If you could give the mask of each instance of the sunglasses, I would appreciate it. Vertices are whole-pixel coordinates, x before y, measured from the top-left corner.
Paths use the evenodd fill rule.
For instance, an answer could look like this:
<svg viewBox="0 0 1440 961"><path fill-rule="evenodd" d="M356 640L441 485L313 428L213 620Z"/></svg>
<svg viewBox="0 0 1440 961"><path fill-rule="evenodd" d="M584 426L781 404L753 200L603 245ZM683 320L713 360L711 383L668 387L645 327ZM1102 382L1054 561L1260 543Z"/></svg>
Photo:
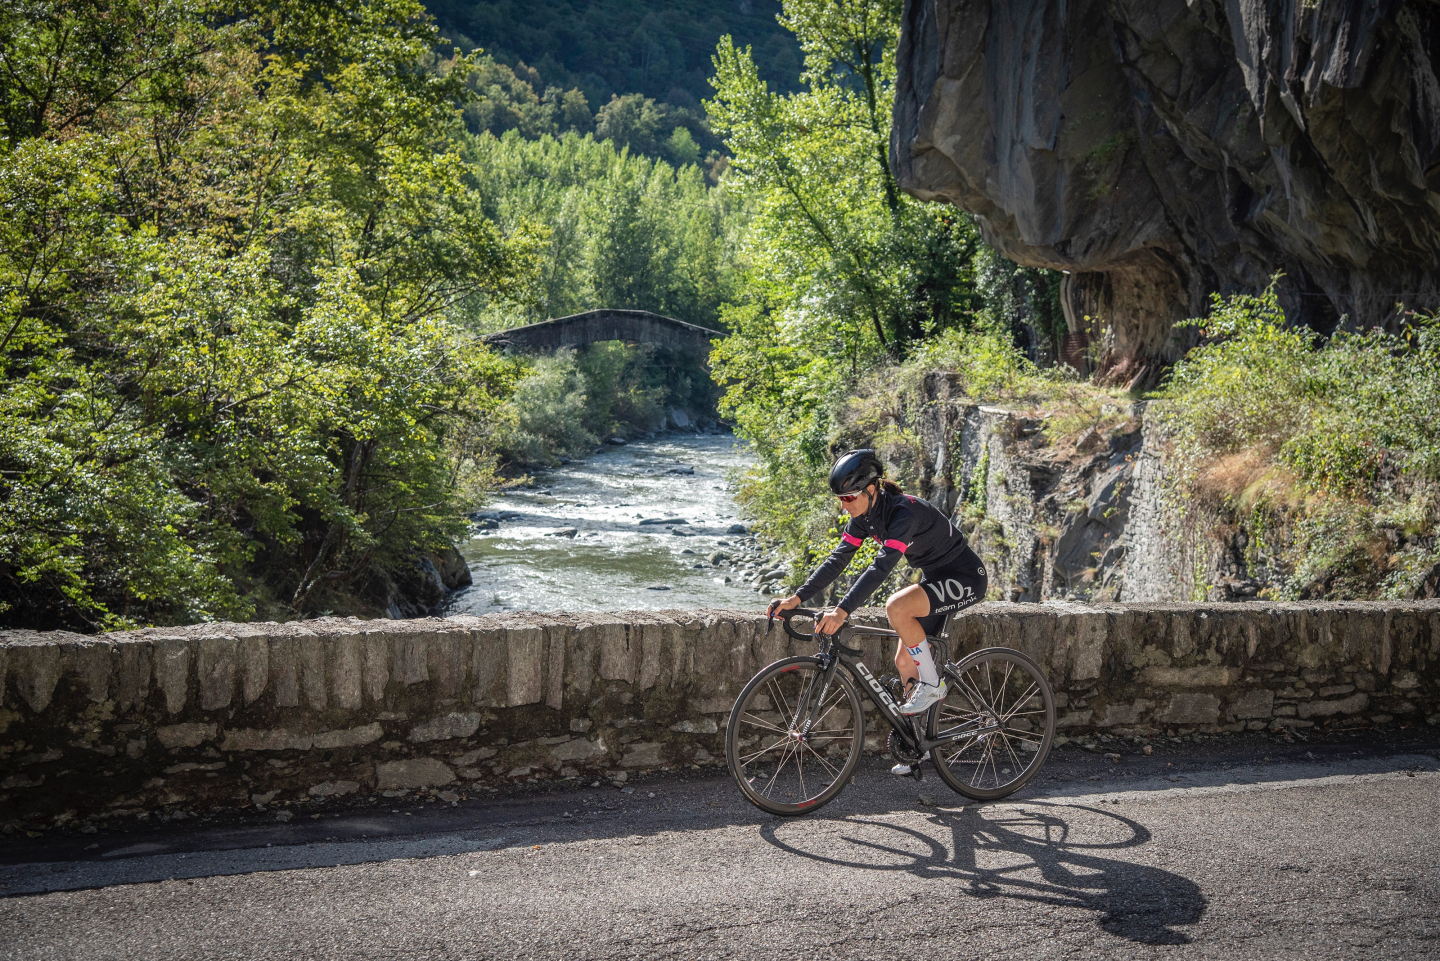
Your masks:
<svg viewBox="0 0 1440 961"><path fill-rule="evenodd" d="M851 503L857 499L865 491L857 491L852 493L838 494L837 497L843 503Z"/></svg>

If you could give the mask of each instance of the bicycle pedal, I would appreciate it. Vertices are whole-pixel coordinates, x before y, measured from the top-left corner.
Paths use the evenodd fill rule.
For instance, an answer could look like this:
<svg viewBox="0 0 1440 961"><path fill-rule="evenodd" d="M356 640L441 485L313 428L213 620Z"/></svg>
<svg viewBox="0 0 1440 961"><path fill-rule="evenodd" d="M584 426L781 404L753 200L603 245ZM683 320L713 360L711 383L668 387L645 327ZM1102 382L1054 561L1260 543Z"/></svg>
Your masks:
<svg viewBox="0 0 1440 961"><path fill-rule="evenodd" d="M916 761L911 764L911 770L909 776L918 781L923 781L923 761Z"/></svg>

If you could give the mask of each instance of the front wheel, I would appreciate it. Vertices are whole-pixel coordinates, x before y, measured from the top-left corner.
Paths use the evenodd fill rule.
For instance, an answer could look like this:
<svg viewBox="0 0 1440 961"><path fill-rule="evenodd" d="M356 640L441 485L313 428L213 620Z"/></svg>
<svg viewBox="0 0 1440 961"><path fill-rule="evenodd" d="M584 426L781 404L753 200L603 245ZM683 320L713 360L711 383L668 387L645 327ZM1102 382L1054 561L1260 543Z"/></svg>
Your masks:
<svg viewBox="0 0 1440 961"><path fill-rule="evenodd" d="M741 692L731 714L726 733L726 755L730 771L745 798L768 813L784 816L810 813L832 800L846 784L859 760L865 738L862 699L846 671L836 669L827 689L821 690L825 671L820 658L798 655L775 662L756 675Z"/></svg>
<svg viewBox="0 0 1440 961"><path fill-rule="evenodd" d="M988 648L973 653L946 670L947 692L944 700L930 710L927 728L930 741L943 740L931 749L938 775L955 791L975 800L993 800L1007 796L1023 787L1043 765L1053 742L1055 723L1054 695L1039 665L1018 651L1005 648Z"/></svg>

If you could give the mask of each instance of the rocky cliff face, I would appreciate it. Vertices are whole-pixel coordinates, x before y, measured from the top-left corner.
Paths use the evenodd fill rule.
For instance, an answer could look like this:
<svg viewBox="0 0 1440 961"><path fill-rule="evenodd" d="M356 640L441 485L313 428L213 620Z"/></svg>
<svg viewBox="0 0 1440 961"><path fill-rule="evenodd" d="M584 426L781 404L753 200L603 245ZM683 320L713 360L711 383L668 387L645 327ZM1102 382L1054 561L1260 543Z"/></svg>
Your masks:
<svg viewBox="0 0 1440 961"><path fill-rule="evenodd" d="M1345 316L1352 327L1394 324L1396 302L1429 309L1440 300L1440 91L1433 56L1440 54L1440 3L1425 0L905 0L891 158L899 183L917 197L949 202L975 214L988 241L1020 263L1068 271L1063 296L1072 333L1088 336L1109 379L1147 385L1187 346L1173 321L1203 313L1210 292L1253 291L1284 270L1282 300L1291 316L1327 333Z"/></svg>

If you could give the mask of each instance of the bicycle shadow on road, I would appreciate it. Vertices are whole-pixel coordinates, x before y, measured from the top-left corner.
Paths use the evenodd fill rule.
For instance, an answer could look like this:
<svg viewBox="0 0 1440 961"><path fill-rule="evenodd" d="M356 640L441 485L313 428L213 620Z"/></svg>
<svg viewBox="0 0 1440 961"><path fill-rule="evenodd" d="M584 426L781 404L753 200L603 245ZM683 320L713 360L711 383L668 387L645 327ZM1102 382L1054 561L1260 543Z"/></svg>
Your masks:
<svg viewBox="0 0 1440 961"><path fill-rule="evenodd" d="M931 833L874 817L852 816L825 820L836 830L819 835L789 829L797 822L779 821L760 826L763 839L787 853L828 864L862 870L905 872L923 880L964 883L967 895L979 899L1001 898L1092 912L1103 930L1127 940L1150 945L1187 944L1192 939L1179 928L1199 922L1209 904L1196 882L1164 869L1103 856L1100 852L1137 848L1152 841L1151 832L1136 821L1094 808L1027 800L1021 804L999 806L969 805L956 811L938 811L925 820L940 830Z"/></svg>

